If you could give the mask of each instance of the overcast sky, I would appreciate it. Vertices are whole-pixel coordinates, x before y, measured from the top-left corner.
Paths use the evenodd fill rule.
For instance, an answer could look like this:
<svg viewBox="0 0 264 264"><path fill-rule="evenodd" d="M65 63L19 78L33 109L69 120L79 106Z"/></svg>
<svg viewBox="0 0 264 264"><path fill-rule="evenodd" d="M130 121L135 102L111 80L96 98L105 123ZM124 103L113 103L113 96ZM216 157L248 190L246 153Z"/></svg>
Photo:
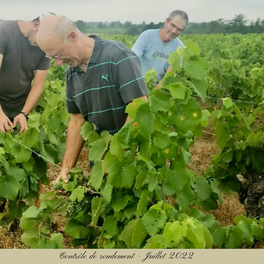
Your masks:
<svg viewBox="0 0 264 264"><path fill-rule="evenodd" d="M190 22L206 22L219 19L230 20L236 15L240 14L244 14L249 21L254 21L258 18L264 19L264 0L0 0L0 19L15 19L30 20L38 16L43 13L50 11L59 14L67 16L74 21L78 20L102 22L110 22L118 20L123 23L127 21L134 23L141 23L144 21L148 23L152 22L156 23L165 21L165 19L171 11L178 9L184 10L188 14Z"/></svg>

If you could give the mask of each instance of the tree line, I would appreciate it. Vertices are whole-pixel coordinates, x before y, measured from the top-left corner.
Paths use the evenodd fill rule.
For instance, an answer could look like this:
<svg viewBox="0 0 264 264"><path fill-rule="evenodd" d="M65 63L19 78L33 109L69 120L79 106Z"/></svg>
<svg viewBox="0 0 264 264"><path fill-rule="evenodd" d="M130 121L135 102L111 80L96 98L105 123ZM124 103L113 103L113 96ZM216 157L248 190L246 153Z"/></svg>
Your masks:
<svg viewBox="0 0 264 264"><path fill-rule="evenodd" d="M249 21L244 14L239 14L234 16L231 20L226 20L222 18L213 21L200 23L190 22L186 29L185 28L184 34L208 34L221 33L225 34L238 33L244 34L251 33L264 33L264 19L258 18L254 21ZM127 20L124 24L119 21L105 22L87 22L80 20L75 22L77 26L82 32L86 32L92 28L104 29L111 28L122 28L124 34L130 35L134 36L139 34L148 29L155 29L162 28L165 22L160 22L156 24L152 22L148 24L144 22L140 24L133 24Z"/></svg>

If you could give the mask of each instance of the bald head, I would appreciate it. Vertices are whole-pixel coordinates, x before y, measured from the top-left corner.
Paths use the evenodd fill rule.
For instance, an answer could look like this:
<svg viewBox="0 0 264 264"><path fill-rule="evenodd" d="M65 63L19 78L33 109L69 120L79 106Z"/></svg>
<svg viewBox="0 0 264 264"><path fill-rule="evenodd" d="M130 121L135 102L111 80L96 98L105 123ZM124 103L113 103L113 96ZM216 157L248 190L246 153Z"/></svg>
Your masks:
<svg viewBox="0 0 264 264"><path fill-rule="evenodd" d="M73 21L68 18L64 16L59 16L54 15L50 16L47 16L42 19L39 25L38 32L36 38L37 45L46 53L47 53L55 47L55 46L66 38L70 32L74 32L76 33L79 31Z"/></svg>

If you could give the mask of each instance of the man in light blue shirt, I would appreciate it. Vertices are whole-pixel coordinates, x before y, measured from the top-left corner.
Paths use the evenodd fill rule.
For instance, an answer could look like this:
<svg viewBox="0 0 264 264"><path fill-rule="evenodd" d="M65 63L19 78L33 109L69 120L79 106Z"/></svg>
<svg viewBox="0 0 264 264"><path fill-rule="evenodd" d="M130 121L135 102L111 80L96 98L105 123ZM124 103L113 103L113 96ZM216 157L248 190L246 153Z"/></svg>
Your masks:
<svg viewBox="0 0 264 264"><path fill-rule="evenodd" d="M170 53L178 49L179 46L184 47L183 42L177 37L182 33L186 27L189 21L188 16L184 11L179 10L175 10L166 18L164 28L160 29L152 29L144 31L138 38L132 47L132 51L140 58L143 74L150 70L154 68L157 74L157 84L156 88L158 88L166 72L171 71L172 67L168 63L168 58Z"/></svg>

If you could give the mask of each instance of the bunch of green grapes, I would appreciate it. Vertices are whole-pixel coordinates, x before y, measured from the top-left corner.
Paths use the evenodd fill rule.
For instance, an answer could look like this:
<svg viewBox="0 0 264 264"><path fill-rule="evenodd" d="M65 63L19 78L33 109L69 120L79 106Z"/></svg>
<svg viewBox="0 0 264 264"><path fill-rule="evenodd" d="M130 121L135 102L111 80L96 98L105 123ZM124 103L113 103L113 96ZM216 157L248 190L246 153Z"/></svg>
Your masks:
<svg viewBox="0 0 264 264"><path fill-rule="evenodd" d="M64 182L61 178L58 182L54 183L53 187L55 191L56 190L64 190L63 186L63 182Z"/></svg>
<svg viewBox="0 0 264 264"><path fill-rule="evenodd" d="M68 205L66 211L66 215L67 217L71 217L77 214L82 211L83 207L83 203L79 202L76 200L74 201Z"/></svg>

